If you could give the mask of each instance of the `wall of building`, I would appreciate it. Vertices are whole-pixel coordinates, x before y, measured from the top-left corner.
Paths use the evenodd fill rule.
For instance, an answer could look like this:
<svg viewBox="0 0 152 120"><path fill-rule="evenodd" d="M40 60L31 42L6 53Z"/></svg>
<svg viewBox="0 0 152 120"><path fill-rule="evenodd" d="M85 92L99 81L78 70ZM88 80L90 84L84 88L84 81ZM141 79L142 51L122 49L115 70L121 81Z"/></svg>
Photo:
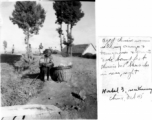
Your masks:
<svg viewBox="0 0 152 120"><path fill-rule="evenodd" d="M92 45L90 44L86 50L81 54L84 55L87 53L96 54L96 52Z"/></svg>

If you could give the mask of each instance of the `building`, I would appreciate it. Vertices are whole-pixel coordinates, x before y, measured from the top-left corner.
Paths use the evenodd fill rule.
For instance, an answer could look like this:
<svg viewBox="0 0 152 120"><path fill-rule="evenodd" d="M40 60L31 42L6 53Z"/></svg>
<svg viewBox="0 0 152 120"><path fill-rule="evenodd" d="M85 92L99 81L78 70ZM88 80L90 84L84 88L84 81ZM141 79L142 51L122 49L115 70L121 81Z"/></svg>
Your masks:
<svg viewBox="0 0 152 120"><path fill-rule="evenodd" d="M86 54L90 54L95 55L96 54L96 50L94 46L92 45L94 44L89 43L91 44L83 44L73 45L72 48L72 55L75 56L84 56ZM62 51L62 55L66 54L67 52L67 47L65 47ZM68 49L69 54L70 53L70 49Z"/></svg>

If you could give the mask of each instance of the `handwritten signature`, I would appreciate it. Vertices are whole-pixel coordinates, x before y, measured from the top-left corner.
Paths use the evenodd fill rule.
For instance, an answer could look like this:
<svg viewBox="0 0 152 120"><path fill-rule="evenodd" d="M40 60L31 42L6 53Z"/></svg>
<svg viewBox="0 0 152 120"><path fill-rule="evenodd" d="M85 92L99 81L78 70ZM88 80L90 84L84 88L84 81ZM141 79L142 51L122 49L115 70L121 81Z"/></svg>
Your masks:
<svg viewBox="0 0 152 120"><path fill-rule="evenodd" d="M140 93L140 94L135 93L132 95L126 92L125 93L122 97L122 94L121 96L117 94L114 94L111 98L110 96L109 100L128 100L141 99L143 98L144 93Z"/></svg>

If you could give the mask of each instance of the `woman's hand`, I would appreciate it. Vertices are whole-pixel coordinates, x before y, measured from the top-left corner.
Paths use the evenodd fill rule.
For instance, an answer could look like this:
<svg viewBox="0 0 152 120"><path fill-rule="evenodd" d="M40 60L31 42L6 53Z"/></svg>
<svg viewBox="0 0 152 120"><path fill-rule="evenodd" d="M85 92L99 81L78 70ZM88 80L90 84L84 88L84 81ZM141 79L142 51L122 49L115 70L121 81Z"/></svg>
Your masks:
<svg viewBox="0 0 152 120"><path fill-rule="evenodd" d="M47 63L46 66L47 67L51 66L53 64L51 63Z"/></svg>
<svg viewBox="0 0 152 120"><path fill-rule="evenodd" d="M46 67L46 63L41 63L43 64L41 65Z"/></svg>

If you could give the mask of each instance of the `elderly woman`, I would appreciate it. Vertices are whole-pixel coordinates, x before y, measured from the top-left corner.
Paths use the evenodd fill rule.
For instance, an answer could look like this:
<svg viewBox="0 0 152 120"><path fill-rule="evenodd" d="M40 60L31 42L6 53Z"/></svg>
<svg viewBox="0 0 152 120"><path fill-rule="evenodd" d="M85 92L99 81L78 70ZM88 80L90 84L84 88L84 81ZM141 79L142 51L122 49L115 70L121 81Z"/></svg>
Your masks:
<svg viewBox="0 0 152 120"><path fill-rule="evenodd" d="M52 51L48 49L47 48L44 52L44 56L41 57L39 61L40 71L40 73L41 79L47 81L45 80L49 80L50 72L51 69L54 65L53 61L53 57L51 55Z"/></svg>

